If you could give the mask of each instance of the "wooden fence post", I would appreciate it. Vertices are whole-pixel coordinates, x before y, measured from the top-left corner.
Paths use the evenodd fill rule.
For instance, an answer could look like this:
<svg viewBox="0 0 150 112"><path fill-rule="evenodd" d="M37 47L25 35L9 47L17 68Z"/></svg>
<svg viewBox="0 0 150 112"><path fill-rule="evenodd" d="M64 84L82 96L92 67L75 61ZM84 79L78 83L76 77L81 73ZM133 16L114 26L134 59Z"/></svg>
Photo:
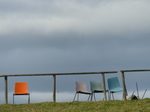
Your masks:
<svg viewBox="0 0 150 112"><path fill-rule="evenodd" d="M125 72L121 71L122 75L122 80L123 92L123 100L126 100L127 92L125 81L124 73Z"/></svg>
<svg viewBox="0 0 150 112"><path fill-rule="evenodd" d="M53 102L56 102L56 75L53 75Z"/></svg>
<svg viewBox="0 0 150 112"><path fill-rule="evenodd" d="M8 104L8 85L7 76L4 77L5 85L5 104Z"/></svg>
<svg viewBox="0 0 150 112"><path fill-rule="evenodd" d="M104 97L104 101L107 101L106 90L105 80L105 76L103 72L102 74L102 81L103 85Z"/></svg>

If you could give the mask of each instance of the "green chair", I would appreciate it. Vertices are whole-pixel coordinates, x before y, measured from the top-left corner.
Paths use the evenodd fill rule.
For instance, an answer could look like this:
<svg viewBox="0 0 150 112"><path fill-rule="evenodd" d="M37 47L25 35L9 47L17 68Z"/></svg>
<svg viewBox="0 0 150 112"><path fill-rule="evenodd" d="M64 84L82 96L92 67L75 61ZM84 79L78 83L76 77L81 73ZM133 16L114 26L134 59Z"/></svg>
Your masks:
<svg viewBox="0 0 150 112"><path fill-rule="evenodd" d="M91 101L93 100L93 95L95 100L96 101L95 93L103 93L104 92L103 87L100 81L90 81L91 91L92 92ZM107 89L106 92L108 91Z"/></svg>

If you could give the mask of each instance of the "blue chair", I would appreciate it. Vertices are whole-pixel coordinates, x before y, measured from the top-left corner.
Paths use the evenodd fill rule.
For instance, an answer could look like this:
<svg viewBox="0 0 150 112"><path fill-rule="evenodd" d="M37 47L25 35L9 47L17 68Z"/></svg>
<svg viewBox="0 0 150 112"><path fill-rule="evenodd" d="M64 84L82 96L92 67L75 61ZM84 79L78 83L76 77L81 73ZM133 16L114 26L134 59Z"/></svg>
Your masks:
<svg viewBox="0 0 150 112"><path fill-rule="evenodd" d="M104 92L103 87L100 81L90 81L91 91L92 92L91 101L92 101L94 95L95 102L96 100L95 93L103 93ZM106 91L108 91L107 89Z"/></svg>
<svg viewBox="0 0 150 112"><path fill-rule="evenodd" d="M111 77L113 78L109 78L108 81L108 88L110 93L110 97L109 97L111 100L111 93L114 101L114 99L113 93L124 91L123 90L123 89L120 85L118 78L119 77Z"/></svg>

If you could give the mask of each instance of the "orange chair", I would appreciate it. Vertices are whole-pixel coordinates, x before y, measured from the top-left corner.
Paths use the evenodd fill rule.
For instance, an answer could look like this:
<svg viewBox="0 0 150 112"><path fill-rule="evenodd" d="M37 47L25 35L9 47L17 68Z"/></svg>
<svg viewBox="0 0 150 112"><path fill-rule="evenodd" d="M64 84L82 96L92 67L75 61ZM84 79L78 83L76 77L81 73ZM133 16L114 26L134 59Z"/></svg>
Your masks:
<svg viewBox="0 0 150 112"><path fill-rule="evenodd" d="M28 84L25 82L16 82L14 87L13 100L13 105L14 103L14 96L17 95L28 95L28 103L30 103L30 93L28 93Z"/></svg>

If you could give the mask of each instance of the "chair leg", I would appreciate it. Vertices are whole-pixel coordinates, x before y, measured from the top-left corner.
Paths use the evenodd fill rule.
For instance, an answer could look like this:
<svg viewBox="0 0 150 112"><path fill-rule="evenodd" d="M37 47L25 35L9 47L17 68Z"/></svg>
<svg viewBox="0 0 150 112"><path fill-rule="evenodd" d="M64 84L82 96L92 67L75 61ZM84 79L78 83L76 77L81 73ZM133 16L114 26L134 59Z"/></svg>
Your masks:
<svg viewBox="0 0 150 112"><path fill-rule="evenodd" d="M96 97L94 92L94 98L96 102Z"/></svg>
<svg viewBox="0 0 150 112"><path fill-rule="evenodd" d="M73 100L74 101L75 101L76 95L77 94L76 92Z"/></svg>
<svg viewBox="0 0 150 112"><path fill-rule="evenodd" d="M90 96L89 94L87 101L89 101L90 97Z"/></svg>
<svg viewBox="0 0 150 112"><path fill-rule="evenodd" d="M13 95L13 105L14 103L14 93Z"/></svg>
<svg viewBox="0 0 150 112"><path fill-rule="evenodd" d="M91 102L93 98L93 92L91 95Z"/></svg>
<svg viewBox="0 0 150 112"><path fill-rule="evenodd" d="M30 103L30 94L28 94L28 103ZM15 95L13 93L13 105L14 103L14 97Z"/></svg>
<svg viewBox="0 0 150 112"><path fill-rule="evenodd" d="M30 93L28 96L28 103L30 103Z"/></svg>
<svg viewBox="0 0 150 112"><path fill-rule="evenodd" d="M114 96L112 92L113 101L114 100Z"/></svg>
<svg viewBox="0 0 150 112"><path fill-rule="evenodd" d="M77 101L79 101L79 93L77 93Z"/></svg>
<svg viewBox="0 0 150 112"><path fill-rule="evenodd" d="M96 101L96 98L94 93L92 93L91 96L91 101L93 101L93 96L95 101Z"/></svg>
<svg viewBox="0 0 150 112"><path fill-rule="evenodd" d="M111 100L111 91L109 94L109 100Z"/></svg>
<svg viewBox="0 0 150 112"><path fill-rule="evenodd" d="M92 98L92 94L89 94L88 100L86 101L90 101L90 98Z"/></svg>
<svg viewBox="0 0 150 112"><path fill-rule="evenodd" d="M108 100L110 100L110 96L109 98L110 94L109 96L110 93L108 91Z"/></svg>
<svg viewBox="0 0 150 112"><path fill-rule="evenodd" d="M74 102L77 96L77 101L79 101L79 93L75 93L75 95L73 100ZM92 96L93 95L89 94L87 101L90 101L90 97L92 101Z"/></svg>

